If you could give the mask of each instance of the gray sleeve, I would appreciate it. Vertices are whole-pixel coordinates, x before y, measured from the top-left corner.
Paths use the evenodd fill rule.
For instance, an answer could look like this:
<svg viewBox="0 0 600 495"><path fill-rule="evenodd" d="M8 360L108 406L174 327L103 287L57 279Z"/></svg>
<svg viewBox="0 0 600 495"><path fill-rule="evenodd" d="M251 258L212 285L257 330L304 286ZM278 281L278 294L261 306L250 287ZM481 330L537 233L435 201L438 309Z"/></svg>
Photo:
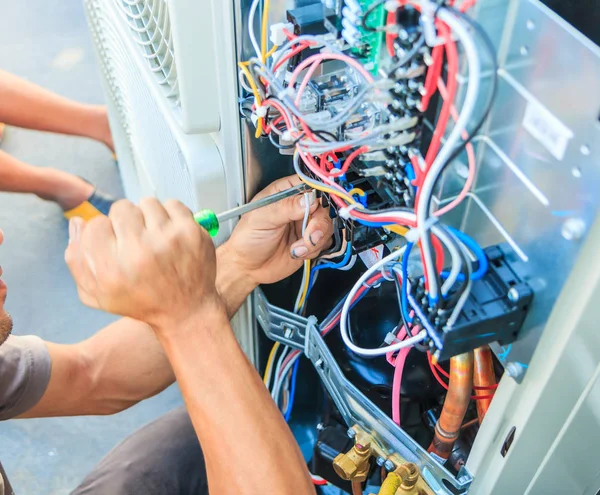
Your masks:
<svg viewBox="0 0 600 495"><path fill-rule="evenodd" d="M49 351L41 338L34 336L10 336L0 347L0 420L6 420L17 416L27 411L37 404L45 392L50 379L51 361Z"/></svg>

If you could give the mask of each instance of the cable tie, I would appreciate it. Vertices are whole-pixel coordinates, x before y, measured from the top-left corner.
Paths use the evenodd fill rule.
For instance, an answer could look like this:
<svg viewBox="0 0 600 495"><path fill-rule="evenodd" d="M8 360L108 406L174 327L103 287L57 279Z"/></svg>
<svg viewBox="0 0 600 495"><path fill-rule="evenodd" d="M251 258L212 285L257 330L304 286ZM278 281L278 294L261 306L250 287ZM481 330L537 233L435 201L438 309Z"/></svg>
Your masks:
<svg viewBox="0 0 600 495"><path fill-rule="evenodd" d="M255 111L256 115L260 118L264 118L267 114L267 112L268 108L266 106L262 105L257 105L255 109Z"/></svg>
<svg viewBox="0 0 600 495"><path fill-rule="evenodd" d="M388 333L384 339L384 342L388 345L390 345L396 341L396 336L394 333L390 332L388 332Z"/></svg>
<svg viewBox="0 0 600 495"><path fill-rule="evenodd" d="M361 207L361 203L355 203L353 204L348 206L340 209L338 210L338 214L342 219L347 220L350 218L350 212L355 209Z"/></svg>

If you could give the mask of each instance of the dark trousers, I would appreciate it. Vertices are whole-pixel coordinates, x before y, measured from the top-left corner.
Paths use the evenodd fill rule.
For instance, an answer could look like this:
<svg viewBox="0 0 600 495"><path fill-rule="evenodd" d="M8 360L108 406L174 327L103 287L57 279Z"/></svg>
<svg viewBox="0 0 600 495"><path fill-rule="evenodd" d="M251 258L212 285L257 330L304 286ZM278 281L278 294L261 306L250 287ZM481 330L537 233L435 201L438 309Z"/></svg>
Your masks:
<svg viewBox="0 0 600 495"><path fill-rule="evenodd" d="M185 408L181 407L170 412L132 434L112 450L71 494L73 495L209 495L203 455L189 416Z"/></svg>

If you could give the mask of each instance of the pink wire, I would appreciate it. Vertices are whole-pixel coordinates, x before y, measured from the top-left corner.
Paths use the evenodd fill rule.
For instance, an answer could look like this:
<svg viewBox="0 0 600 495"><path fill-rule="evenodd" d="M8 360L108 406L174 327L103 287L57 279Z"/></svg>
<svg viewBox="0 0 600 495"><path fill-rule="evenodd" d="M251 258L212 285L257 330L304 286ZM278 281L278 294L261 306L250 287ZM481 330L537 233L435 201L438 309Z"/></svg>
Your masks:
<svg viewBox="0 0 600 495"><path fill-rule="evenodd" d="M399 352L394 362L395 369L394 372L392 390L392 420L400 427L400 396L402 376L406 358L412 346L410 347L402 348ZM397 340L402 340L406 335L406 330L403 326L397 335ZM390 356L388 356L388 361L390 360Z"/></svg>
<svg viewBox="0 0 600 495"><path fill-rule="evenodd" d="M464 200L471 188L474 182L476 169L476 165L474 149L472 144L468 143L466 147L469 167L469 173L467 179L461 192L454 200L440 209L434 212L434 215L438 217L450 211L457 206ZM448 97L447 89L442 78L438 78L438 90L445 101ZM451 111L451 116L456 123L459 117L455 106L452 104ZM461 135L464 140L468 139L468 134L465 129Z"/></svg>

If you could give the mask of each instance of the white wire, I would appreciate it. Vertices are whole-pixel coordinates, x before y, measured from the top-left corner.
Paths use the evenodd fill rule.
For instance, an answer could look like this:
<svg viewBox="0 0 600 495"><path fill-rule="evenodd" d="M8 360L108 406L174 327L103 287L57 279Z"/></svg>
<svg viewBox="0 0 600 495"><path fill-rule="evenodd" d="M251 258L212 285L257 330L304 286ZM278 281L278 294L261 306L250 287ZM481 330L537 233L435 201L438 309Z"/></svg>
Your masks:
<svg viewBox="0 0 600 495"><path fill-rule="evenodd" d="M301 283L294 306L294 312L298 312L301 310L300 303L304 287L307 282L307 278L310 272L307 268L307 264L304 263L303 277ZM305 210L302 227L302 236L304 237L308 223L310 214L310 198L312 193L304 193L305 205Z"/></svg>
<svg viewBox="0 0 600 495"><path fill-rule="evenodd" d="M254 49L258 58L261 58L261 52L260 48L256 39L254 25L254 17L260 0L254 0L250 8L248 19L248 31L251 42Z"/></svg>
<svg viewBox="0 0 600 495"><path fill-rule="evenodd" d="M444 229L440 228L436 234L445 245L450 253L452 260L452 266L448 277L442 286L441 290L443 296L447 295L459 276L462 266L462 261L456 244L462 244L459 240L454 237L451 239L447 232ZM455 242L451 242L454 238Z"/></svg>
<svg viewBox="0 0 600 495"><path fill-rule="evenodd" d="M277 405L278 401L277 397L280 396L279 395L286 376L291 370L296 361L297 361L303 353L299 353L295 356L289 361L278 376L276 374L276 379L274 385L272 393L272 397L275 401Z"/></svg>
<svg viewBox="0 0 600 495"><path fill-rule="evenodd" d="M272 392L272 396L276 403L278 402L278 395L275 394L275 386L281 378L281 381L283 381L283 378L280 372L284 361L290 350L290 346L284 346L284 347L278 360L274 370L274 374L275 378L274 379Z"/></svg>
<svg viewBox="0 0 600 495"><path fill-rule="evenodd" d="M374 349L368 349L357 346L352 342L349 336L349 311L354 297L363 284L375 273L380 270L388 264L400 258L404 253L406 246L388 255L368 269L357 281L349 293L342 308L340 320L340 330L342 339L348 348L357 354L365 356L378 356L410 346L422 341L428 334L424 329L415 336L391 345Z"/></svg>
<svg viewBox="0 0 600 495"><path fill-rule="evenodd" d="M430 200L436 180L446 161L454 150L473 113L479 92L479 83L481 68L476 46L473 38L464 22L446 9L442 8L438 13L438 17L450 27L453 33L462 43L468 64L468 83L464 101L459 118L432 165L422 185L417 210L417 226L421 239L427 233L423 227L430 213L425 209ZM438 295L438 290L430 243L422 242L422 247L430 294L435 300Z"/></svg>

